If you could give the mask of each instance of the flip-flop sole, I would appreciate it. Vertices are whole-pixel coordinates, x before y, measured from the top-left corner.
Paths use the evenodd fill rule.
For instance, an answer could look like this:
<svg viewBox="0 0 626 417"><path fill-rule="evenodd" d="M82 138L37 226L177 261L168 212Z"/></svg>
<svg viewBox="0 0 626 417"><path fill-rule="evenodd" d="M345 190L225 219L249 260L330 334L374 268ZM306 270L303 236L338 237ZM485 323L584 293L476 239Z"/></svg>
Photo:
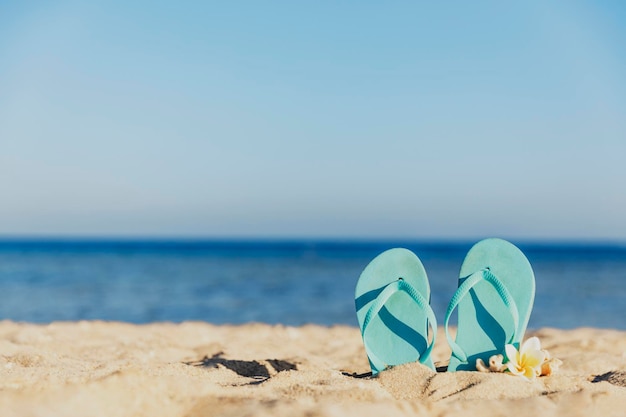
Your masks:
<svg viewBox="0 0 626 417"><path fill-rule="evenodd" d="M366 314L372 304L387 285L401 278L415 288L428 301L430 297L430 289L426 272L419 258L411 251L401 248L396 248L385 251L372 260L361 274L356 286L355 295L355 303L359 325L365 342L380 360L390 366L418 361L428 346L428 327L426 315L410 296L403 292L397 292L388 299L379 313L369 321L366 333L363 327ZM434 370L431 357L423 363ZM375 367L370 360L374 374L382 370Z"/></svg>
<svg viewBox="0 0 626 417"><path fill-rule="evenodd" d="M503 283L515 301L519 316L517 329L514 329L514 323L511 314L494 287L487 282L479 282L458 305L458 322L455 342L461 347L468 357L468 361L464 364L452 355L447 371L466 370L476 370L476 360L480 357L486 364L492 355L503 354L505 345L515 333L513 342L519 344L523 338L530 316L535 296L535 282L533 270L527 258L516 246L502 239L491 238L480 241L470 249L461 267L459 285L470 275L487 268Z"/></svg>

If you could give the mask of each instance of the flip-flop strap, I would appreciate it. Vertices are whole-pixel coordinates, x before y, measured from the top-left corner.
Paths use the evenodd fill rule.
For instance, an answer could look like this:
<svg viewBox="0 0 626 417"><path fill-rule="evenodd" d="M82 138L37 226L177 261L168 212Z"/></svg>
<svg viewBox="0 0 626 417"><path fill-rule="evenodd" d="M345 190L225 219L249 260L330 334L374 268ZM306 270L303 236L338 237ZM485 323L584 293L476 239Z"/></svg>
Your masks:
<svg viewBox="0 0 626 417"><path fill-rule="evenodd" d="M477 283L485 281L490 283L496 290L498 294L510 312L514 325L514 330L508 343L512 343L515 339L519 322L519 313L514 299L501 280L496 277L489 269L484 269L474 273L467 278L458 288L451 300L446 313L444 325L445 333L453 355L462 362L467 362L467 356L463 350L451 337L449 333L448 325L450 317L460 302Z"/></svg>
<svg viewBox="0 0 626 417"><path fill-rule="evenodd" d="M423 363L429 358L436 339L437 328L435 315L427 300L410 284L401 278L389 284L388 284L373 302L366 314L363 323L363 338L366 352L371 363L376 370L384 370L388 365L383 361L379 359L368 345L365 333L372 318L377 315L391 296L400 291L402 291L409 295L414 302L426 313L428 323L431 327L433 336L431 342L425 351L420 355L419 362Z"/></svg>

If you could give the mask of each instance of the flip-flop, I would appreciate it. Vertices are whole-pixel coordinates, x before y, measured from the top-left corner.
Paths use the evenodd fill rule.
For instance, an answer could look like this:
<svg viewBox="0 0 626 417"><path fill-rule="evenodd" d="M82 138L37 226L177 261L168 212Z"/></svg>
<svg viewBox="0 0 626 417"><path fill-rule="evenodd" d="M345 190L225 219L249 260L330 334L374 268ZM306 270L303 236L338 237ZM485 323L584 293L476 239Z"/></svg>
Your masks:
<svg viewBox="0 0 626 417"><path fill-rule="evenodd" d="M391 366L418 361L434 370L434 366L430 356L435 340L437 326L435 316L429 304L430 289L425 269L417 256L407 249L395 248L386 251L374 258L363 271L357 283L355 293L355 306L366 352L374 375ZM428 343L428 325L432 328L432 342Z"/></svg>
<svg viewBox="0 0 626 417"><path fill-rule="evenodd" d="M492 355L505 354L505 344L512 344L519 348L519 344L522 340L528 323L533 304L535 292L535 280L532 268L526 257L516 246L502 239L491 238L480 241L470 249L461 267L458 289L449 304L444 323L445 333L452 351L448 368L449 372L460 370L476 370L476 360L480 358L487 364ZM458 320L456 338L453 342L448 330L449 317L458 305Z"/></svg>

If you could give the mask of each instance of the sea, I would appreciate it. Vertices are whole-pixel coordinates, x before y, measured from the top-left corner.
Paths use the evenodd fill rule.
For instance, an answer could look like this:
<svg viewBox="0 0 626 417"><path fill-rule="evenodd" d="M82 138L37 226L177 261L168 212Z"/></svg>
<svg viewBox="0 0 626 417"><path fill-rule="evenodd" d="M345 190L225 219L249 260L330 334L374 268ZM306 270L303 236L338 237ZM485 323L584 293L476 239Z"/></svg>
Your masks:
<svg viewBox="0 0 626 417"><path fill-rule="evenodd" d="M427 241L274 240L180 240L80 239L2 239L0 243L0 320L41 323L84 320L124 321L133 323L201 321L219 324L239 324L253 322L288 325L316 324L357 326L354 302L354 288L360 273L374 256L389 248L406 247L420 256L428 274L431 288L431 305L441 323L448 304L456 288L460 266L473 242ZM536 293L534 307L529 324L530 328L553 327L565 329L586 326L626 330L626 244L513 242L525 253L535 271Z"/></svg>

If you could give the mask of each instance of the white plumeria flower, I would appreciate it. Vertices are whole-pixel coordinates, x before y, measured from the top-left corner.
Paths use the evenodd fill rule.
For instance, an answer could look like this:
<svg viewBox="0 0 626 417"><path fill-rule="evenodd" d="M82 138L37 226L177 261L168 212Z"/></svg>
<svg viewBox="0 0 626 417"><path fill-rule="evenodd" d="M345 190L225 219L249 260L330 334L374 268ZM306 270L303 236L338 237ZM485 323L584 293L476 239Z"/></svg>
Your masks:
<svg viewBox="0 0 626 417"><path fill-rule="evenodd" d="M508 358L507 368L512 374L523 377L529 380L533 380L535 377L540 375L542 366L545 360L545 353L541 350L539 338L535 337L531 337L524 342L518 352L514 345L508 344L505 347L505 351Z"/></svg>

